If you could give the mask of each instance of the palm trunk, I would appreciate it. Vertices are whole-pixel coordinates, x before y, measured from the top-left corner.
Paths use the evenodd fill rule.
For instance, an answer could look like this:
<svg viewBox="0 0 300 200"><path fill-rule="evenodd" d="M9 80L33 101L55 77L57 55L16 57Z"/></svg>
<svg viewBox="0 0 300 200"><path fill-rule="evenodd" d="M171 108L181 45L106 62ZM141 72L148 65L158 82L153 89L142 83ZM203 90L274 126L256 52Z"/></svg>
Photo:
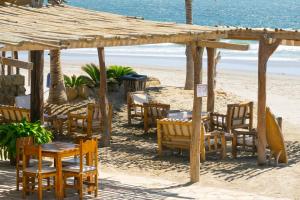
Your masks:
<svg viewBox="0 0 300 200"><path fill-rule="evenodd" d="M51 50L50 53L50 73L51 81L49 95L48 99L48 103L55 104L62 104L67 103L67 101L66 88L65 90L63 75L60 60L60 50Z"/></svg>
<svg viewBox="0 0 300 200"><path fill-rule="evenodd" d="M194 75L194 69L193 65L194 65L192 54L192 50L190 45L186 45L186 77L185 86L185 90L192 90L194 86L194 79L193 73ZM192 24L192 0L185 0L186 18L186 24Z"/></svg>

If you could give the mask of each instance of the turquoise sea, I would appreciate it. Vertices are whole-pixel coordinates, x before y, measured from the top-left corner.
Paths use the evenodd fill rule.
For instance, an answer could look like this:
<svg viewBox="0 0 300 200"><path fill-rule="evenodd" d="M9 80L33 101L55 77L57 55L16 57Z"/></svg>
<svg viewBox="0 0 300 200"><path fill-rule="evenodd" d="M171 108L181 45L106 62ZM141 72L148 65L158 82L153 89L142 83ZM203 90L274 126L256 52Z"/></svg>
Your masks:
<svg viewBox="0 0 300 200"><path fill-rule="evenodd" d="M300 0L193 0L193 12L194 24L215 26L216 25L224 25L250 27L265 27L295 29L300 29ZM69 0L69 4L85 8L130 16L138 16L150 20L184 23L185 17L184 0L85 0ZM184 46L173 44L162 44L158 45L147 45L132 47L119 47L107 48L106 55L109 63L116 64L126 64L134 66L169 67L174 67L184 69L185 61ZM269 71L275 73L284 73L296 75L300 75L300 47L280 46L276 53L271 57L269 65ZM255 71L256 69L258 43L251 41L245 41L251 45L251 50L244 52L221 50L222 60L219 67L223 68L228 68ZM93 49L86 49L82 50L75 50L63 52L63 56L70 59L75 59L80 54L84 54L87 60L96 61L96 51Z"/></svg>

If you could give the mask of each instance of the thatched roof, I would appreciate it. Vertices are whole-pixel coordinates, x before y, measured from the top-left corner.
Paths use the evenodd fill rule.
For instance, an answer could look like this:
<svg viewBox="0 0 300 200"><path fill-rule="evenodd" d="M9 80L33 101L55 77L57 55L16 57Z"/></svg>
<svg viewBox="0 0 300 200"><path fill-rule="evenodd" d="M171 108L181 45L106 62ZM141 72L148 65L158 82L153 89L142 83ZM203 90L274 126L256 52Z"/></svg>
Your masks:
<svg viewBox="0 0 300 200"><path fill-rule="evenodd" d="M251 39L258 39L263 35L267 35L268 37L300 41L300 33L295 31L287 30L243 29L232 27L214 27L156 22L118 15L109 13L93 11L64 5L66 6L52 6L40 8L35 8L20 6L0 6L0 45L5 45L0 50L5 51L16 50L37 50L71 48L88 48L104 46L114 46L133 45L163 43L186 43L195 41L224 38Z"/></svg>
<svg viewBox="0 0 300 200"><path fill-rule="evenodd" d="M214 27L208 27L169 23L163 23L138 19L109 13L99 12L68 6L62 6L37 8L25 7L0 6L0 44L4 44L8 48L29 50L34 49L65 48L83 48L103 46L115 46L144 44L173 42L184 43L195 40L204 39L213 39L225 36L224 31L220 32Z"/></svg>

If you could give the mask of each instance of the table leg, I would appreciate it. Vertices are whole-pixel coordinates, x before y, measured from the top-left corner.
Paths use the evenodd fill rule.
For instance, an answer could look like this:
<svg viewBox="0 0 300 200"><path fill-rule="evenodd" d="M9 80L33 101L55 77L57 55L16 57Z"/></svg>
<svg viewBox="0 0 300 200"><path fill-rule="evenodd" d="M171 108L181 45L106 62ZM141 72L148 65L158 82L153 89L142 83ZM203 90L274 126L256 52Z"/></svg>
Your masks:
<svg viewBox="0 0 300 200"><path fill-rule="evenodd" d="M57 196L59 200L62 199L63 199L63 189L62 178L63 180L62 173L62 166L61 157L59 156L57 156L56 161L57 178L56 183L56 190Z"/></svg>

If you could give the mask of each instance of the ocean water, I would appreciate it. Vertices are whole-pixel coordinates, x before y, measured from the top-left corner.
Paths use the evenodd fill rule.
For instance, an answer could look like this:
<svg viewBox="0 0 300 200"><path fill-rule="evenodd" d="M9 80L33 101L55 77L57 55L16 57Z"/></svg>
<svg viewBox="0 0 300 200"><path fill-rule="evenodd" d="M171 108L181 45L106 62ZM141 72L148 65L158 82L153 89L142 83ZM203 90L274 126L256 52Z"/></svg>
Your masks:
<svg viewBox="0 0 300 200"><path fill-rule="evenodd" d="M250 27L265 27L295 29L300 29L300 0L193 0L193 16L194 24L215 26L216 25L224 25ZM78 0L69 0L69 4L85 8L130 16L138 16L149 20L153 20L184 23L185 17L184 0L90 0L86 1ZM184 69L185 63L185 48L183 45L171 44L160 44L158 45L146 45L130 47L117 47L107 48L106 55L109 63L114 64L123 64L135 66L166 67L171 67ZM300 75L300 47L280 46L270 60L268 70L273 73L284 73L296 75ZM222 58L219 67L224 68L247 70L253 71L257 70L257 65L258 43L251 41L242 41L251 45L249 51L243 52L239 51L221 50L221 54ZM65 50L62 55L67 59L76 59L74 55L84 54L87 61L96 62L96 51L93 49Z"/></svg>

